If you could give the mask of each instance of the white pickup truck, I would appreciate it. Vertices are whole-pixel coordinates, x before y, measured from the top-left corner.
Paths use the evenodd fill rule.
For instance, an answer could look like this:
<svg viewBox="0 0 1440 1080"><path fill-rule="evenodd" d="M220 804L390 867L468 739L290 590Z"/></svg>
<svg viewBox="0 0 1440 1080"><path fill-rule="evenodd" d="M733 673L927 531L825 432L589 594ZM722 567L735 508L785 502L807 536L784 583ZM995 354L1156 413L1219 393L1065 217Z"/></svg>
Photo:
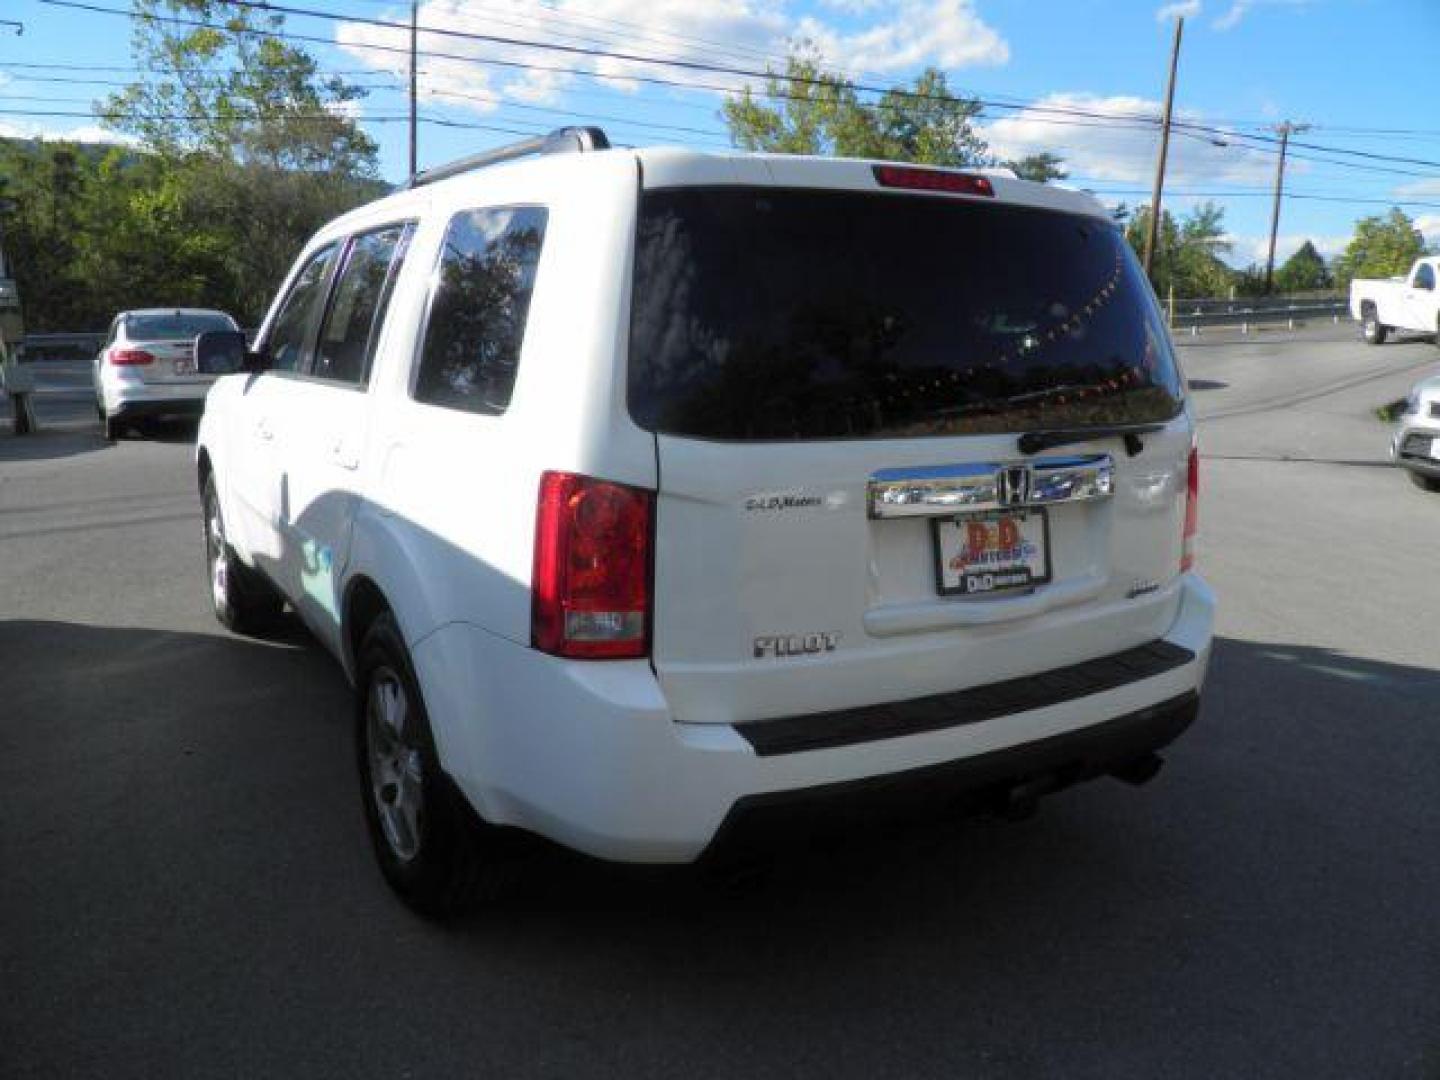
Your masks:
<svg viewBox="0 0 1440 1080"><path fill-rule="evenodd" d="M1350 287L1350 308L1352 316L1360 322L1364 340L1371 345L1383 344L1391 330L1413 331L1440 334L1440 293L1437 289L1437 276L1440 272L1440 257L1432 256L1417 259L1406 277L1387 279L1354 279Z"/></svg>

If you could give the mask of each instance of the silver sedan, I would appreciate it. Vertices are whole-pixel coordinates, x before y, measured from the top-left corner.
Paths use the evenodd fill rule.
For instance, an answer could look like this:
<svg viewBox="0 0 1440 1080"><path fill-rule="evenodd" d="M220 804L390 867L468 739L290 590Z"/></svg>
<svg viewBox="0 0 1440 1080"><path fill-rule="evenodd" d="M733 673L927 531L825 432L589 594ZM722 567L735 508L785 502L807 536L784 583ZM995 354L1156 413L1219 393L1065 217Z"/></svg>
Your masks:
<svg viewBox="0 0 1440 1080"><path fill-rule="evenodd" d="M1396 463L1407 470L1411 478L1417 485L1429 491L1440 492L1440 375L1418 382L1412 389L1392 437L1391 456Z"/></svg>

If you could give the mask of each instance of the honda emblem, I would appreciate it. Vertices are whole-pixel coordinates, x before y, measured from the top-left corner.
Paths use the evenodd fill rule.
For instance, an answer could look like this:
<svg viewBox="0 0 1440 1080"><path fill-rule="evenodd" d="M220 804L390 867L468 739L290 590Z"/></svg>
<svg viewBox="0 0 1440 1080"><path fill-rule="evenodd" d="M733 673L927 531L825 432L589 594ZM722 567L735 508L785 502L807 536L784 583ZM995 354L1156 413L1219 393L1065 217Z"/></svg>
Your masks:
<svg viewBox="0 0 1440 1080"><path fill-rule="evenodd" d="M1031 470L1026 464L1002 467L996 474L996 500L999 505L1010 507L1022 506L1028 503L1031 495Z"/></svg>

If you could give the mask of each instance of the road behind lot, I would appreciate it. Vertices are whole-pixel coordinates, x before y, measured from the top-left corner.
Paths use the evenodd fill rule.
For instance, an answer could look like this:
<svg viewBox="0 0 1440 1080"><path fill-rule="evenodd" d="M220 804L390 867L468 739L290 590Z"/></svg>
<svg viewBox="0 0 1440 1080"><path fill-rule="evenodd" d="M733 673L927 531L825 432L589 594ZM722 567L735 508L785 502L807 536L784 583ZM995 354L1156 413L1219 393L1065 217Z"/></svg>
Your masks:
<svg viewBox="0 0 1440 1080"><path fill-rule="evenodd" d="M347 690L337 667L296 628L267 643L224 635L208 612L187 432L106 446L78 397L41 397L46 433L28 441L0 435L0 1076L449 1076L1440 1077L1440 661L1439 496L1426 496L1383 462L1387 428L1372 415L1440 361L1429 341L1365 349L1346 333L1183 342L1204 444L1201 565L1221 595L1220 634L1203 716L1154 785L1138 791L1107 781L1055 797L1024 825L970 824L804 856L763 886L735 893L689 872L612 868L557 856L537 864L524 896L450 930L417 922L387 895L366 849L349 743Z"/></svg>

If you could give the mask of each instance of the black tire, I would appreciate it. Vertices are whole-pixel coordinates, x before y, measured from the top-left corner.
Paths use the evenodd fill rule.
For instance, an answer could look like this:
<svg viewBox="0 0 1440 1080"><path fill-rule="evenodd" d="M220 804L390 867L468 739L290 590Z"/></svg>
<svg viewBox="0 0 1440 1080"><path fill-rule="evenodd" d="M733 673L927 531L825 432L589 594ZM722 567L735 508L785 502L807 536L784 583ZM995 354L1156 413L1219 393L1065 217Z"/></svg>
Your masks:
<svg viewBox="0 0 1440 1080"><path fill-rule="evenodd" d="M102 420L104 432L104 436L107 441L114 441L120 438L121 433L125 430L125 425L116 419L106 416L102 413Z"/></svg>
<svg viewBox="0 0 1440 1080"><path fill-rule="evenodd" d="M440 766L425 706L405 644L392 615L384 611L368 626L357 656L355 740L365 818L378 863L389 886L411 909L428 918L442 919L466 912L482 902L497 899L511 882L516 864L503 831L484 824Z"/></svg>
<svg viewBox="0 0 1440 1080"><path fill-rule="evenodd" d="M1440 479L1411 470L1406 470L1411 482L1423 490L1432 493L1440 492Z"/></svg>
<svg viewBox="0 0 1440 1080"><path fill-rule="evenodd" d="M244 565L228 543L213 475L206 479L202 499L204 523L207 574L211 588L212 607L218 620L229 629L237 633L254 636L261 633L275 623L283 607L283 600L270 583L254 570Z"/></svg>
<svg viewBox="0 0 1440 1080"><path fill-rule="evenodd" d="M1379 322L1373 305L1367 304L1362 307L1361 314L1361 337L1368 345L1377 346L1385 343L1390 328Z"/></svg>

